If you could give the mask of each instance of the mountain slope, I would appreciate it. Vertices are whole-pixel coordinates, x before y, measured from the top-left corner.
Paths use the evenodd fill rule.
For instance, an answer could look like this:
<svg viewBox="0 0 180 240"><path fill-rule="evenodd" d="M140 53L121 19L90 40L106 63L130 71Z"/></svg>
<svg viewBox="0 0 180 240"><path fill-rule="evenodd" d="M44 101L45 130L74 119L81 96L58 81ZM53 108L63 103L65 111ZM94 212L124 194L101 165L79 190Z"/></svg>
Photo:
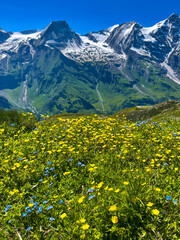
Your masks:
<svg viewBox="0 0 180 240"><path fill-rule="evenodd" d="M152 106L138 106L130 108L124 109L115 114L122 118L125 116L128 120L139 121L146 120L150 118L155 120L162 119L168 119L170 118L176 120L180 120L180 99L179 101L175 100L169 100L169 101L161 103L156 104Z"/></svg>
<svg viewBox="0 0 180 240"><path fill-rule="evenodd" d="M169 18L149 28L145 28L136 22L131 22L113 26L107 29L97 32L91 32L83 36L74 32L65 21L52 22L44 31L32 30L15 33L8 33L0 28L0 96L7 99L14 108L20 108L37 113L81 112L94 113L113 113L123 108L138 105L146 105L164 101L171 99L180 99L180 15L172 14Z"/></svg>

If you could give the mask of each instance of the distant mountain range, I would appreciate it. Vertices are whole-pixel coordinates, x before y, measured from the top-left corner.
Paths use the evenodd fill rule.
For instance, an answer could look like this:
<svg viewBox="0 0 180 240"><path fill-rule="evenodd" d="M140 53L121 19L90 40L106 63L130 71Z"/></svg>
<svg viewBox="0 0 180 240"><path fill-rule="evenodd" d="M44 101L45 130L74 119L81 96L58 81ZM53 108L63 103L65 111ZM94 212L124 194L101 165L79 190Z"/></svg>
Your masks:
<svg viewBox="0 0 180 240"><path fill-rule="evenodd" d="M43 114L55 114L65 112L100 113L114 113L125 107L130 107L138 105L149 105L171 99L180 99L180 15L172 14L171 16L151 27L146 28L133 21L131 22L113 26L107 29L97 32L91 32L84 35L83 36L74 32L65 21L52 22L47 28L42 31L36 30L31 30L19 32L6 32L0 28L0 107L7 108L16 108Z"/></svg>

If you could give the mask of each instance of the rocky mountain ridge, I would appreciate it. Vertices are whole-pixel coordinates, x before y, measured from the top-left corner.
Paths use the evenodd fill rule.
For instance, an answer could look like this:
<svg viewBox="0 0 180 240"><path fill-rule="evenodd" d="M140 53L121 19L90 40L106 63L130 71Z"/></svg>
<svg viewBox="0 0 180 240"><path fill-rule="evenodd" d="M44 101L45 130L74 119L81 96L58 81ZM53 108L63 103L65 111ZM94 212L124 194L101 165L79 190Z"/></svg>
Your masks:
<svg viewBox="0 0 180 240"><path fill-rule="evenodd" d="M173 13L170 17L154 25L153 27L145 28L134 21L127 23L115 25L107 29L97 32L91 32L83 36L74 32L65 21L52 22L47 28L42 31L38 30L31 30L13 33L0 29L0 96L10 102L14 107L21 108L37 112L46 112L50 113L83 111L88 112L100 112L111 113L125 107L140 104L144 105L150 103L154 103L170 99L176 99L180 98L180 16Z"/></svg>

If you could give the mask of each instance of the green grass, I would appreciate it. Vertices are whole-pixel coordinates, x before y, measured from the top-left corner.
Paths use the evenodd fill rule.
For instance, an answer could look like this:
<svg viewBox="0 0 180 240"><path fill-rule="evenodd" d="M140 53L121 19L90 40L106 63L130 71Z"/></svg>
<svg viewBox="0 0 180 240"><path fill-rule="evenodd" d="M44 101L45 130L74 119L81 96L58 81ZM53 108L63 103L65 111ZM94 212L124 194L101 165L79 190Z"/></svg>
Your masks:
<svg viewBox="0 0 180 240"><path fill-rule="evenodd" d="M52 117L42 116L41 122L36 122L33 130L27 131L23 125L4 123L0 126L0 200L0 239L8 240L15 239L70 239L133 240L146 239L144 240L164 239L168 240L179 239L180 233L180 221L179 208L180 192L179 188L180 180L179 173L180 165L179 161L180 139L180 122L171 120L155 122L151 120L135 123L124 118L93 115L69 114L64 114ZM32 123L32 114L21 114L23 119Z"/></svg>
<svg viewBox="0 0 180 240"><path fill-rule="evenodd" d="M17 128L23 128L27 131L31 131L35 128L37 120L37 117L33 115L31 113L27 115L23 113L18 112L15 110L8 110L0 109L0 124L5 124L9 126L10 125L15 126Z"/></svg>
<svg viewBox="0 0 180 240"><path fill-rule="evenodd" d="M46 49L42 51L39 57L33 60L34 62L30 69L22 65L15 64L16 61L11 62L9 70L13 77L18 87L9 90L5 90L10 100L17 101L21 95L22 87L22 83L25 79L26 74L28 74L28 86L27 93L28 101L36 108L39 113L50 114L50 115L69 112L80 113L114 114L121 109L129 107L134 107L138 105L152 105L156 103L166 101L169 99L179 99L180 86L167 77L165 71L155 63L144 60L134 60L134 62L128 62L123 70L126 75L106 64L99 62L78 63L66 58L58 51L50 51ZM98 88L103 100L105 110L104 112L99 101L98 95L96 90L97 82L99 83ZM21 103L24 107L28 107L28 104ZM14 108L17 108L12 101L10 101ZM129 80L125 78L129 75Z"/></svg>
<svg viewBox="0 0 180 240"><path fill-rule="evenodd" d="M143 106L128 108L122 110L117 113L121 118L124 114L129 120L137 121L141 120L141 121L146 119L151 118L155 120L168 119L170 118L176 120L180 120L180 101L172 100L168 100L170 101L160 103L152 106Z"/></svg>

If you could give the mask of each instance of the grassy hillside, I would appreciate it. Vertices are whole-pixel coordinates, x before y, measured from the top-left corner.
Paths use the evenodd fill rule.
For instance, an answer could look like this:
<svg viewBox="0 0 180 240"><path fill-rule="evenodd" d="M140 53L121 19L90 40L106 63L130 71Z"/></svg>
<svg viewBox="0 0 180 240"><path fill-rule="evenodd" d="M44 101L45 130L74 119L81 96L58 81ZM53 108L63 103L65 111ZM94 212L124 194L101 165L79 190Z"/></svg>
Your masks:
<svg viewBox="0 0 180 240"><path fill-rule="evenodd" d="M8 110L0 109L0 124L10 125L12 126L16 126L16 128L20 128L22 127L27 131L32 131L32 129L34 129L36 125L35 125L37 121L37 117L31 113L26 114L18 112L15 110Z"/></svg>
<svg viewBox="0 0 180 240"><path fill-rule="evenodd" d="M28 111L35 106L37 112L51 115L53 114L64 113L113 114L121 109L129 107L152 105L159 102L166 101L169 99L179 99L180 86L166 76L166 72L158 65L145 59L141 59L132 58L134 60L127 63L123 69L117 69L103 62L89 62L83 63L75 62L62 55L59 51L42 48L37 56L30 65L26 65L19 63L18 56L14 56L9 62L9 75L3 80L1 79L2 87L0 95L6 97L13 108L19 109L19 107ZM25 88L25 84L27 88L26 100L24 100Z"/></svg>
<svg viewBox="0 0 180 240"><path fill-rule="evenodd" d="M157 119L161 120L160 119L170 118L175 120L180 120L180 101L173 100L169 100L169 101L161 103L151 106L138 106L130 108L127 108L120 111L117 114L121 119L123 115L127 117L127 119L135 121L144 120L149 119L147 118Z"/></svg>
<svg viewBox="0 0 180 240"><path fill-rule="evenodd" d="M150 120L136 123L115 117L88 116L75 118L55 117L49 120L47 116L37 123L33 131L28 131L22 126L3 123L0 127L0 200L0 239L8 240L15 239L54 239L91 239L114 240L121 239L134 240L144 239L148 240L161 239L179 239L180 233L180 221L179 208L180 192L179 188L180 180L180 164L179 160L180 140L180 122L170 120L156 121ZM29 118L30 114L26 117L23 113L23 118Z"/></svg>

